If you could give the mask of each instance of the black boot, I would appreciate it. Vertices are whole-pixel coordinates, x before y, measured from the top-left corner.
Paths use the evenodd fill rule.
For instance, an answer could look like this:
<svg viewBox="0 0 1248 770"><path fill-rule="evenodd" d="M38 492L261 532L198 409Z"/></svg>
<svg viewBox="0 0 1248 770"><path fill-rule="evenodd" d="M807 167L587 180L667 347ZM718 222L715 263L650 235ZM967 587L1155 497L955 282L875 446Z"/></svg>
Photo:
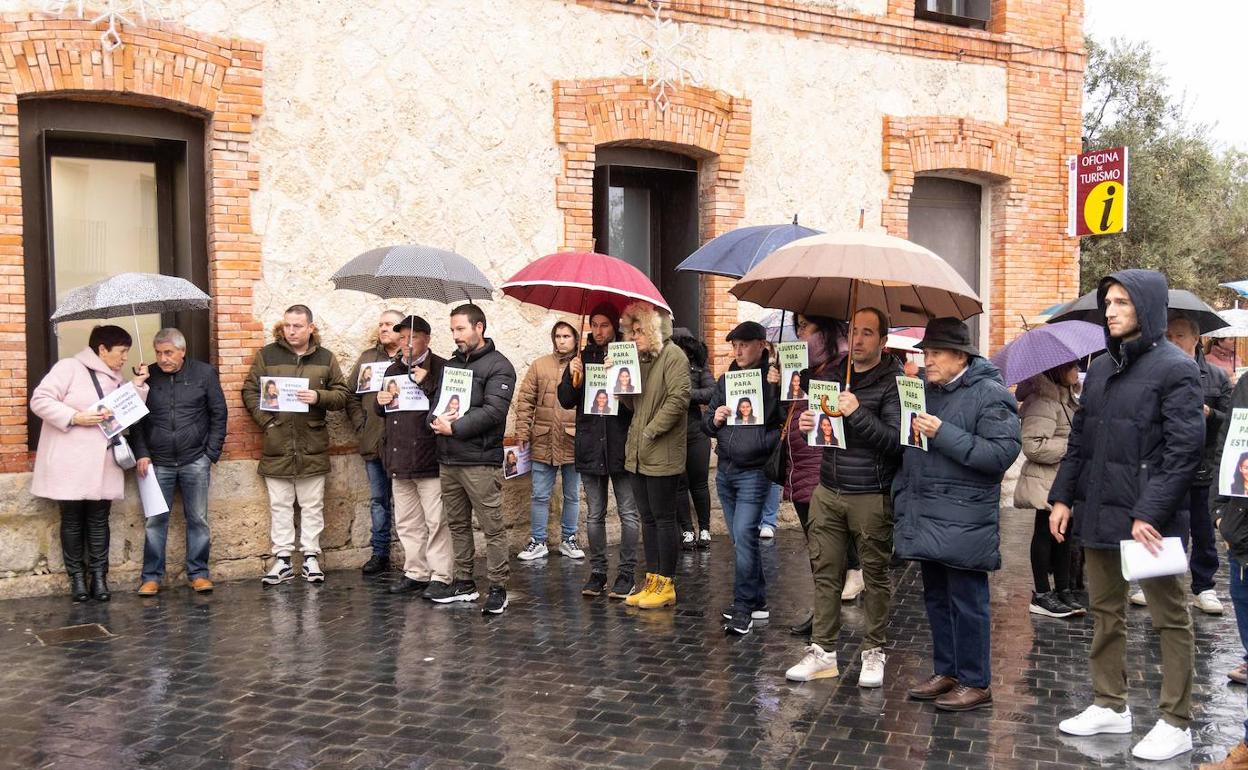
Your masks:
<svg viewBox="0 0 1248 770"><path fill-rule="evenodd" d="M111 599L111 593L106 581L106 573L102 571L97 571L92 573L91 595L96 601L106 602Z"/></svg>
<svg viewBox="0 0 1248 770"><path fill-rule="evenodd" d="M81 572L69 574L71 593L71 598L74 603L86 602L90 597L85 577Z"/></svg>
<svg viewBox="0 0 1248 770"><path fill-rule="evenodd" d="M789 630L791 635L798 636L811 636L813 627L813 611L801 623L791 626Z"/></svg>

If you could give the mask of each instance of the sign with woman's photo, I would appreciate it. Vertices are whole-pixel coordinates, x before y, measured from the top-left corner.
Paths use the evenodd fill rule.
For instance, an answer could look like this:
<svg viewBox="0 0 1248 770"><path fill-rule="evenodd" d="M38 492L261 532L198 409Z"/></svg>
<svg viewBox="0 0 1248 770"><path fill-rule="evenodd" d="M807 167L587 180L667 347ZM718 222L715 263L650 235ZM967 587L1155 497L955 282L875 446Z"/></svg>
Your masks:
<svg viewBox="0 0 1248 770"><path fill-rule="evenodd" d="M926 413L925 393L923 379L899 376L896 379L899 393L901 409L900 438L902 445L921 449L927 452L927 437L920 432L916 424L916 418L919 413Z"/></svg>
<svg viewBox="0 0 1248 770"><path fill-rule="evenodd" d="M473 372L468 369L444 366L439 399L434 413L449 422L469 412L472 395Z"/></svg>
<svg viewBox="0 0 1248 770"><path fill-rule="evenodd" d="M410 411L429 411L429 398L420 387L409 378L408 374L385 377L382 390L390 394L392 398L383 408L385 412Z"/></svg>
<svg viewBox="0 0 1248 770"><path fill-rule="evenodd" d="M385 377L385 371L389 364L388 362L379 362L373 365L365 364L360 367L356 393L378 392L382 388Z"/></svg>
<svg viewBox="0 0 1248 770"><path fill-rule="evenodd" d="M608 376L606 367L600 364L586 364L584 368L584 394L583 413L588 415L609 416L614 416L618 414L618 401L612 393L608 383Z"/></svg>
<svg viewBox="0 0 1248 770"><path fill-rule="evenodd" d="M764 418L764 406L762 372L757 369L730 371L725 374L725 404L733 410L727 424L735 427L762 426Z"/></svg>
<svg viewBox="0 0 1248 770"><path fill-rule="evenodd" d="M514 446L505 446L503 471L504 479L512 479L531 472L531 448L527 443L524 447Z"/></svg>
<svg viewBox="0 0 1248 770"><path fill-rule="evenodd" d="M260 409L264 411L285 412L309 412L308 404L298 401L298 392L308 389L309 380L305 378L289 377L260 377Z"/></svg>
<svg viewBox="0 0 1248 770"><path fill-rule="evenodd" d="M777 348L777 355L780 365L782 401L799 401L807 398L807 394L803 391L801 383L801 372L809 367L807 342L803 341L781 342Z"/></svg>
<svg viewBox="0 0 1248 770"><path fill-rule="evenodd" d="M611 366L607 371L607 377L611 387L611 393L615 395L632 394L638 394L642 392L639 356L635 342L610 342L608 346L607 356L611 361Z"/></svg>
<svg viewBox="0 0 1248 770"><path fill-rule="evenodd" d="M104 417L98 425L108 439L112 439L148 414L148 410L132 383L126 383L92 405L88 410Z"/></svg>
<svg viewBox="0 0 1248 770"><path fill-rule="evenodd" d="M1235 408L1232 412L1222 453L1222 458L1219 470L1219 495L1248 497L1248 408Z"/></svg>
<svg viewBox="0 0 1248 770"><path fill-rule="evenodd" d="M809 384L808 409L815 414L815 427L807 436L808 445L813 447L834 448L846 448L843 417L838 412L838 404L840 391L838 382L829 381L811 380Z"/></svg>

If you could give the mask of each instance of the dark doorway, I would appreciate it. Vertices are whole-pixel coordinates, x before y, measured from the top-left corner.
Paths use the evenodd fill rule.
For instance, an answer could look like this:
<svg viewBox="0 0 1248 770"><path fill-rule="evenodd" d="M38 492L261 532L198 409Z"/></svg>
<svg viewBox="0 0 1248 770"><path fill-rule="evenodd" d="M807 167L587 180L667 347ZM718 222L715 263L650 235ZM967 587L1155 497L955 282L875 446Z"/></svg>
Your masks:
<svg viewBox="0 0 1248 770"><path fill-rule="evenodd" d="M909 206L908 223L910 240L931 250L946 260L982 298L980 279L982 188L977 184L937 177L917 177L914 184ZM979 339L979 325L973 321L968 324L975 340Z"/></svg>
<svg viewBox="0 0 1248 770"><path fill-rule="evenodd" d="M650 149L606 147L597 149L594 182L594 234L597 251L621 258L636 267L651 279L672 307L675 324L689 328L696 335L700 335L700 284L698 274L676 272L675 267L698 247L698 176L696 160L685 156Z"/></svg>

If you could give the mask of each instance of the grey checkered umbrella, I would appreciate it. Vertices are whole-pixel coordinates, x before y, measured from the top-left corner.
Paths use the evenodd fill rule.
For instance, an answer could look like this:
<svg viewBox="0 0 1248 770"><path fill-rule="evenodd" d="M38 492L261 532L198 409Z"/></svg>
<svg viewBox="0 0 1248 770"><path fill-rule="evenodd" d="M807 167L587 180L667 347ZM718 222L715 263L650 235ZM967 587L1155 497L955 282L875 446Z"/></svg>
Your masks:
<svg viewBox="0 0 1248 770"><path fill-rule="evenodd" d="M468 259L452 252L420 245L399 245L370 250L352 259L330 277L336 289L347 289L370 293L383 298L427 299L447 304L454 302L491 299L493 287L483 273Z"/></svg>
<svg viewBox="0 0 1248 770"><path fill-rule="evenodd" d="M177 277L146 273L123 273L74 289L67 294L50 319L53 323L76 320L113 318L118 316L208 309L211 298L189 281Z"/></svg>

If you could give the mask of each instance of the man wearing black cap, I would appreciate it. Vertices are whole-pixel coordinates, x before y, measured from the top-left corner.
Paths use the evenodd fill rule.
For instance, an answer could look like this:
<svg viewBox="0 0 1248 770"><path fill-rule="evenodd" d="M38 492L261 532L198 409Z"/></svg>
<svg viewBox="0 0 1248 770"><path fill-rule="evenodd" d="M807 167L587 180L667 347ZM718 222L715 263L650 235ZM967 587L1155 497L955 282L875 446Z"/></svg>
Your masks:
<svg viewBox="0 0 1248 770"><path fill-rule="evenodd" d="M906 446L901 468L893 483L895 515L894 546L899 557L920 562L926 608L932 635L934 675L909 690L910 698L934 701L938 710L963 711L991 705L990 626L988 572L1000 568L999 504L1001 480L1021 450L1021 429L1015 399L1005 387L998 369L980 355L972 343L967 325L955 318L932 319L918 347L924 350L927 411L916 414L915 424L928 440L928 450Z"/></svg>
<svg viewBox="0 0 1248 770"><path fill-rule="evenodd" d="M425 409L386 411L394 397L387 389L377 394L374 412L384 421L383 438L379 450L387 475L393 486L396 531L404 552L403 577L388 590L396 594L421 594L430 599L448 594L452 577L453 561L450 533L443 512L437 453L437 440L428 422L429 401L436 393L445 361L428 349L431 329L427 321L419 316L407 316L393 327L400 353L384 374L389 377L411 377L426 398Z"/></svg>
<svg viewBox="0 0 1248 770"><path fill-rule="evenodd" d="M735 561L733 606L724 612L726 632L744 635L751 631L754 620L769 617L759 544L759 528L764 505L771 483L762 469L780 438L780 429L784 416L779 406L779 387L766 381L769 363L764 326L748 320L738 325L726 338L733 346L734 359L729 371L758 370L763 393L758 425L729 425L737 404L730 404L726 394L726 374L720 377L703 423L705 432L717 440L716 452L718 459L716 478L717 491L734 546Z"/></svg>

